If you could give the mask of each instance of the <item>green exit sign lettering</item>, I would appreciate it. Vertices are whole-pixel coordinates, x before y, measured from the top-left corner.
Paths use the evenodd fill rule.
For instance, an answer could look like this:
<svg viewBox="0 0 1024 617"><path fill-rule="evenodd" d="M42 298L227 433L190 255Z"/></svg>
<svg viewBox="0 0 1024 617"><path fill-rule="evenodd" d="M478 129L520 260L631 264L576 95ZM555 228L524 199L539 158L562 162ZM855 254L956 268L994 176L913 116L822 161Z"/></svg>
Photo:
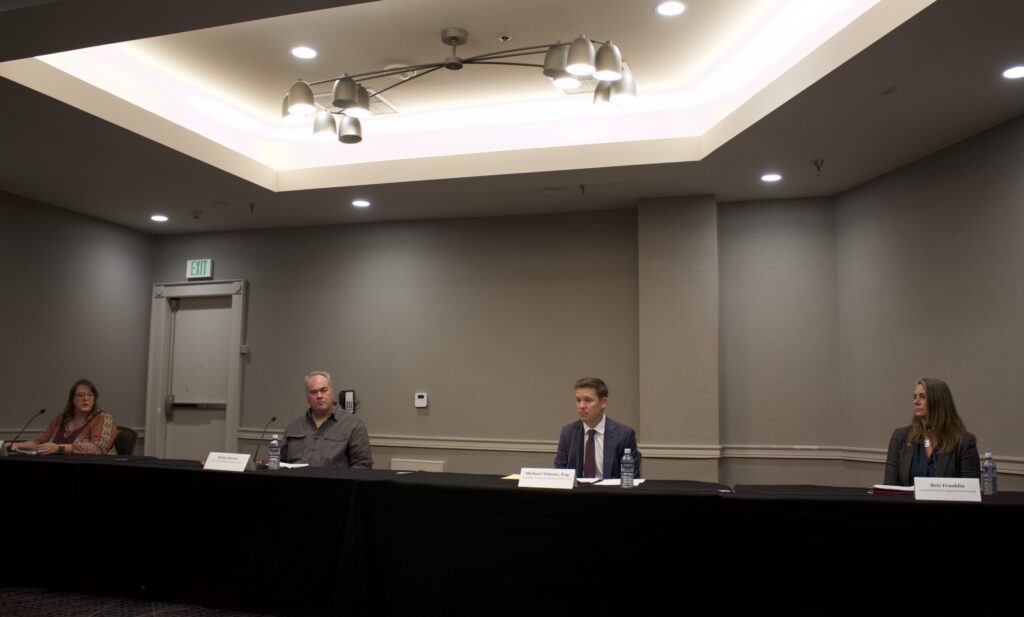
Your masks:
<svg viewBox="0 0 1024 617"><path fill-rule="evenodd" d="M213 259L196 259L194 260L187 260L186 276L187 280L202 279L212 278L213 274Z"/></svg>

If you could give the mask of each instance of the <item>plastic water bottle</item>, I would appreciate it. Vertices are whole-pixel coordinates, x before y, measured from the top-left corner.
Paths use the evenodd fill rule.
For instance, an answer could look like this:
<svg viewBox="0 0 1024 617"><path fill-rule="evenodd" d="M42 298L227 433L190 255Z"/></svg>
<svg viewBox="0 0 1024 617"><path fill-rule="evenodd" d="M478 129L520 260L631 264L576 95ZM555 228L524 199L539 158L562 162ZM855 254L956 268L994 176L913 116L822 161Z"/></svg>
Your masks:
<svg viewBox="0 0 1024 617"><path fill-rule="evenodd" d="M630 489L634 488L634 461L630 448L626 448L620 462L620 470L621 488Z"/></svg>
<svg viewBox="0 0 1024 617"><path fill-rule="evenodd" d="M279 435L273 434L268 446L268 470L278 470L280 467L281 443L280 445Z"/></svg>
<svg viewBox="0 0 1024 617"><path fill-rule="evenodd" d="M993 496L998 493L997 484L997 470L991 453L985 453L985 459L982 468L982 494L986 496Z"/></svg>

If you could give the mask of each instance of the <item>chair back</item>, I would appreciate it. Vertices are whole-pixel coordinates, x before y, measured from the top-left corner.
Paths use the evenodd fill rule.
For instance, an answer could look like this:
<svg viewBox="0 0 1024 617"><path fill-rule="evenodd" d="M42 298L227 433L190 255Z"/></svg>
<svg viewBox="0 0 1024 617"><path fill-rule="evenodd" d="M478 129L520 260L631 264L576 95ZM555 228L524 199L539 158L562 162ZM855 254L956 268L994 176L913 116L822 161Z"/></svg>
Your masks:
<svg viewBox="0 0 1024 617"><path fill-rule="evenodd" d="M117 434L114 441L114 448L117 454L130 456L133 455L138 437L138 433L133 429L127 427L119 426L117 430Z"/></svg>

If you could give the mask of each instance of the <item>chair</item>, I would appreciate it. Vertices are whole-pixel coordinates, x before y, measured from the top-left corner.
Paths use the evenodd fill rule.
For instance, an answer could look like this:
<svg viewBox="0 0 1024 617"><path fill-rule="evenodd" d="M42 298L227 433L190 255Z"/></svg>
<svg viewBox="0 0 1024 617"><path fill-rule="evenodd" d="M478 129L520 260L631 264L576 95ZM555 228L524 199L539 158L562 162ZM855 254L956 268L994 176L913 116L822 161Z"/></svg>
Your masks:
<svg viewBox="0 0 1024 617"><path fill-rule="evenodd" d="M117 434L114 441L114 449L118 455L125 455L129 456L133 454L139 434L133 429L127 427L119 426L117 430Z"/></svg>

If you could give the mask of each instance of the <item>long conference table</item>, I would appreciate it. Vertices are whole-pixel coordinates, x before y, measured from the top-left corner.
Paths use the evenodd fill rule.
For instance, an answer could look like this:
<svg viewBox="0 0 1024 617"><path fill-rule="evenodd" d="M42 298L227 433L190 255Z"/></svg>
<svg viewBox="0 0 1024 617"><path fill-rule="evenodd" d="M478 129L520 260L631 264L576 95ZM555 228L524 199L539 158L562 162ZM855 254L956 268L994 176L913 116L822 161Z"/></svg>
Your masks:
<svg viewBox="0 0 1024 617"><path fill-rule="evenodd" d="M1024 493L1003 493L979 503L917 502L909 495L869 495L866 489L811 486L726 486L707 482L651 480L632 491L583 485L570 491L523 489L497 476L308 468L238 473L203 471L197 462L134 457L21 457L0 458L7 554L0 572L0 584L181 600L282 615L451 615L680 614L692 609L785 608L794 613L843 613L856 606L968 606L990 613L1021 613L1013 586L1022 580L1013 567L1024 554Z"/></svg>

